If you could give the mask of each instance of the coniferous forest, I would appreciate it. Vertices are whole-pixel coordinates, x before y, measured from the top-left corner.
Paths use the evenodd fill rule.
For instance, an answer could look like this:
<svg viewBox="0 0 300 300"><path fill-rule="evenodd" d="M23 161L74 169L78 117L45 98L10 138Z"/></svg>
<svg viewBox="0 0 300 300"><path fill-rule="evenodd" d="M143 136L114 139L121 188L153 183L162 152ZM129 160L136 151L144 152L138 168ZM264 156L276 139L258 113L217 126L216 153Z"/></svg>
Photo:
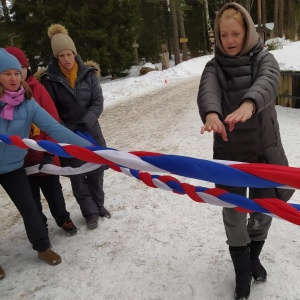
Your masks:
<svg viewBox="0 0 300 300"><path fill-rule="evenodd" d="M183 60L211 53L211 42L210 38L213 34L213 22L218 9L230 1L220 0L72 0L12 0L8 1L0 0L0 48L12 45L20 48L27 54L33 72L39 67L46 66L49 58L52 54L47 29L51 24L60 23L67 28L71 37L74 41L78 52L84 60L94 60L100 65L102 77L110 74L113 78L125 75L127 70L141 59L154 63L160 61L162 52L168 52L169 56L174 55L176 64ZM274 23L274 36L285 37L296 41L299 35L300 5L300 0L241 0L237 1L248 9L255 23L263 27L268 23Z"/></svg>

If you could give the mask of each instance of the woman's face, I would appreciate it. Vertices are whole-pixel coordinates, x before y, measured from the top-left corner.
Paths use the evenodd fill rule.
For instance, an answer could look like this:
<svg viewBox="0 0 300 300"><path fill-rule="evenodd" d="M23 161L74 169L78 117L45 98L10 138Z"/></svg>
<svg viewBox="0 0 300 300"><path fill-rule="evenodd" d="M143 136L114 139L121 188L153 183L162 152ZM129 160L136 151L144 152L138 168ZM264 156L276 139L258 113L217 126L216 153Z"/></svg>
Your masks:
<svg viewBox="0 0 300 300"><path fill-rule="evenodd" d="M221 20L220 25L220 36L223 47L227 54L231 56L235 56L239 55L242 51L244 47L246 36L246 31L244 27L234 18L228 18L230 19L225 19Z"/></svg>
<svg viewBox="0 0 300 300"><path fill-rule="evenodd" d="M20 87L22 74L17 70L14 69L10 69L0 73L0 84L3 86L5 90L9 91L14 92L18 91Z"/></svg>
<svg viewBox="0 0 300 300"><path fill-rule="evenodd" d="M70 50L64 50L59 52L57 57L59 61L63 66L65 68L69 70L72 69L75 63L75 54Z"/></svg>

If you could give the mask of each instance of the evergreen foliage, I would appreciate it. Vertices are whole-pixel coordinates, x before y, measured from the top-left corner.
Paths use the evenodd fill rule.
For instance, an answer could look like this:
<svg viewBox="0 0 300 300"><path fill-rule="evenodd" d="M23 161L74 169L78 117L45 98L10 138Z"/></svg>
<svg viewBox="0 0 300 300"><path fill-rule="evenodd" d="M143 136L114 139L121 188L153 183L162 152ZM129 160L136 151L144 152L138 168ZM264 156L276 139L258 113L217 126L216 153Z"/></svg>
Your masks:
<svg viewBox="0 0 300 300"><path fill-rule="evenodd" d="M207 44L205 30L206 26L205 25L205 12L204 5L198 1L190 0L186 0L185 3L186 4L185 9L185 25L186 33L188 40L188 47L190 51L190 57L196 57L208 53Z"/></svg>
<svg viewBox="0 0 300 300"><path fill-rule="evenodd" d="M174 43L170 10L170 0L48 0L0 0L0 48L12 45L19 47L27 54L31 66L34 72L39 66L45 67L52 52L50 41L47 32L48 28L51 24L60 23L67 28L71 37L74 41L78 52L84 60L95 60L100 66L102 76L110 74L114 77L124 76L134 61L134 50L132 46L136 41L139 45L138 56L149 62L155 63L160 60L161 49L162 44L166 44L170 55L175 53L173 49L178 48ZM173 0L183 13L185 32L188 39L187 45L191 57L206 54L209 50L205 8L207 3L211 28L217 12L228 0ZM300 34L299 25L300 21L300 0L282 0L287 4L292 3L294 8L293 15L288 16L288 10L284 8L284 20L293 19L293 30L287 28L289 24L285 21L284 32L291 35ZM274 1L266 0L265 12L267 22L272 22L274 18ZM257 1L249 0L235 1L242 4L249 3L251 8L251 15L255 23L257 23Z"/></svg>
<svg viewBox="0 0 300 300"><path fill-rule="evenodd" d="M11 40L14 36L13 24L12 24L10 15L9 14L9 9L10 7L8 3L5 2L7 1L1 1L0 4L0 45L5 45L9 44Z"/></svg>
<svg viewBox="0 0 300 300"><path fill-rule="evenodd" d="M83 60L93 60L100 64L102 75L110 74L114 77L122 76L125 71L133 64L133 50L132 45L136 38L140 20L140 0L88 0L82 1L54 0L50 1L32 0L13 0L11 11L15 30L18 34L18 41L14 39L14 44L24 50L29 58L32 68L35 69L39 66L46 66L49 58L52 54L50 40L47 34L47 30L50 25L55 23L59 23L63 25L68 29L70 37L74 40L77 50Z"/></svg>
<svg viewBox="0 0 300 300"><path fill-rule="evenodd" d="M147 62L157 63L160 59L159 55L161 52L161 44L168 44L168 38L170 34L171 28L170 12L168 10L168 6L166 0L142 0L141 10L141 14L142 18L140 34L138 38L139 46L139 56L145 58Z"/></svg>

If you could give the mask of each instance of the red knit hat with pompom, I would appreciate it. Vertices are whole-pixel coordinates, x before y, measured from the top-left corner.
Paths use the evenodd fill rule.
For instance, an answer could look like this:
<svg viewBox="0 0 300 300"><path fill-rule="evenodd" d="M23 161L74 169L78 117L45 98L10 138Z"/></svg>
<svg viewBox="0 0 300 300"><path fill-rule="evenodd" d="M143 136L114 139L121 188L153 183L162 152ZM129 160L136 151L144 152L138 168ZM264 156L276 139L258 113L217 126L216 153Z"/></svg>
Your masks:
<svg viewBox="0 0 300 300"><path fill-rule="evenodd" d="M25 66L25 67L29 68L29 63L27 58L23 51L16 47L10 46L8 47L6 47L5 50L9 53L13 55L17 58L21 65L21 66Z"/></svg>

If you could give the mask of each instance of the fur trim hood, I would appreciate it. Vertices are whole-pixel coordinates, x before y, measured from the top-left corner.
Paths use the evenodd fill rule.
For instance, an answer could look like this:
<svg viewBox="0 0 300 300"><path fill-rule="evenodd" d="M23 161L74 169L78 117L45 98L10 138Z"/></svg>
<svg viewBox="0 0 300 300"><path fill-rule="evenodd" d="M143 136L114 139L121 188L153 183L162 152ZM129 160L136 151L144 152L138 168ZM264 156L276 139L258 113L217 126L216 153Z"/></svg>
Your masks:
<svg viewBox="0 0 300 300"><path fill-rule="evenodd" d="M84 62L84 64L93 68L94 68L95 72L98 78L99 77L100 79L101 75L101 70L99 64L92 60L87 60L89 61Z"/></svg>

